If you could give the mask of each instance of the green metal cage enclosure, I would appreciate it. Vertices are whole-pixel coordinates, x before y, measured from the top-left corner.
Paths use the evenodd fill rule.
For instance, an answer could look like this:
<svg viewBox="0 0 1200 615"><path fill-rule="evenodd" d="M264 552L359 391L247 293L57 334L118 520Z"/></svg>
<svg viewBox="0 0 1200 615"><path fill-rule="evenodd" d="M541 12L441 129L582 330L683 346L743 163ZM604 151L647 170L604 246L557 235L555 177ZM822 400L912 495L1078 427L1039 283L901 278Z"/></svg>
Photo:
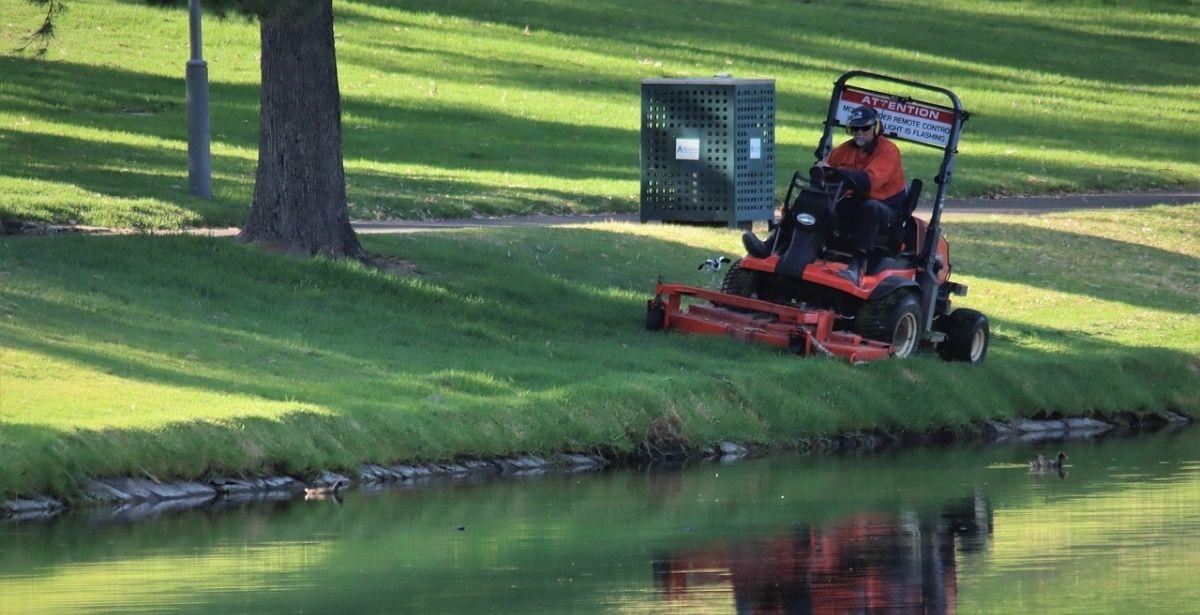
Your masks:
<svg viewBox="0 0 1200 615"><path fill-rule="evenodd" d="M650 79L641 81L641 221L717 223L748 228L754 221L770 219L774 213L775 147L775 82L771 79Z"/></svg>

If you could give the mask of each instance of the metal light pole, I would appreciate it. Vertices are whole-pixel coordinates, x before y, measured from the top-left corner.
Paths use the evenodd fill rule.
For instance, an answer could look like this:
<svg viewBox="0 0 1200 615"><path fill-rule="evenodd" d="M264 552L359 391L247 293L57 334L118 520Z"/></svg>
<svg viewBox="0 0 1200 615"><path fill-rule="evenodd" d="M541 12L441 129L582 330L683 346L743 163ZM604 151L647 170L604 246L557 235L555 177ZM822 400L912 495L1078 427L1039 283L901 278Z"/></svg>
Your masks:
<svg viewBox="0 0 1200 615"><path fill-rule="evenodd" d="M200 0L189 0L190 56L186 71L187 122L188 135L189 187L191 193L202 198L212 198L211 180L210 128L209 105L209 88L206 62L202 56L201 25L201 9Z"/></svg>

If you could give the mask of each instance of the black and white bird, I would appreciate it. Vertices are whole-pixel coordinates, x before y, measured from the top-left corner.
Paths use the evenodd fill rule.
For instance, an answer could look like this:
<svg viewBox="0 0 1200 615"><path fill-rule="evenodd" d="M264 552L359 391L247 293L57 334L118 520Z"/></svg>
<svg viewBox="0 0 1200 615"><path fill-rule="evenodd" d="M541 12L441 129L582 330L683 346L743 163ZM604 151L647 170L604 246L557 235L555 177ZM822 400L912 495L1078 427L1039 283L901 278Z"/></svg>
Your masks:
<svg viewBox="0 0 1200 615"><path fill-rule="evenodd" d="M719 271L723 265L731 262L731 259L725 256L719 256L704 260L698 267L698 270L713 272Z"/></svg>

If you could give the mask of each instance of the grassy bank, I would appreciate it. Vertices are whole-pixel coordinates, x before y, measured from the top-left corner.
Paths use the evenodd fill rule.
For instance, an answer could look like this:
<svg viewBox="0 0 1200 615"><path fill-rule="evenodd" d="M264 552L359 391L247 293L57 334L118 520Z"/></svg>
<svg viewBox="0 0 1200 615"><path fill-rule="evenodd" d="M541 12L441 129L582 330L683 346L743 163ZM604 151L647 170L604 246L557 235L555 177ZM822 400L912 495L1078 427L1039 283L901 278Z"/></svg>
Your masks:
<svg viewBox="0 0 1200 615"><path fill-rule="evenodd" d="M685 11L667 2L556 0L499 4L486 0L387 2L372 0L335 1L349 199L353 218L411 218L540 212L631 211L637 207L639 78L723 73L778 78L779 178L810 162L832 80L846 68L866 68L952 87L975 114L964 136L954 195L1033 193L1200 185L1194 145L1200 138L1200 90L1194 76L1200 52L1200 14L1189 0L1100 3L1082 1L957 3L946 0L873 0L860 3L690 1ZM251 197L257 146L258 26L240 19L206 21L205 40L212 82L214 201L187 197L182 74L188 45L185 11L147 8L138 2L72 0L46 62L11 52L41 18L24 0L3 0L0 21L0 216L101 225L181 226L241 224ZM929 150L905 150L910 171L929 178L935 161Z"/></svg>
<svg viewBox="0 0 1200 615"><path fill-rule="evenodd" d="M674 280L707 283L694 264L716 253L736 253L737 235L729 231L613 224L570 228L468 230L365 239L369 250L410 260L418 273L396 277L353 263L287 259L223 240L193 237L13 237L0 241L0 495L44 489L70 494L86 477L128 474L186 478L226 472L307 472L380 461L604 447L624 451L671 438L700 445L726 439L775 443L859 429L928 429L1039 411L1200 410L1200 205L1038 217L956 216L947 223L958 279L972 286L964 304L991 316L995 344L980 370L927 358L854 367L831 360L805 360L720 339L644 333L644 302L658 272Z"/></svg>

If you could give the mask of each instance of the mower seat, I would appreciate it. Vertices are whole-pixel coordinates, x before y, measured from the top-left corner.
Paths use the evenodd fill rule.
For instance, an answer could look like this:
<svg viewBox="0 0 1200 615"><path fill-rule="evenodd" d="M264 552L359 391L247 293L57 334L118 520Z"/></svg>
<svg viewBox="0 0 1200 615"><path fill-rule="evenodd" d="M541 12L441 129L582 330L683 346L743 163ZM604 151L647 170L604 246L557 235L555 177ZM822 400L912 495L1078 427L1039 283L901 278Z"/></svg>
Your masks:
<svg viewBox="0 0 1200 615"><path fill-rule="evenodd" d="M888 258L900 254L902 244L907 252L914 243L908 236L913 233L912 214L918 203L923 184L921 180L915 178L910 183L896 220L890 228L877 234L870 256L874 259ZM851 244L853 218L839 216L837 229L826 246L826 250L837 255L842 255L848 258L852 252Z"/></svg>
<svg viewBox="0 0 1200 615"><path fill-rule="evenodd" d="M919 179L913 179L910 183L906 198L901 209L899 218L893 225L890 233L880 234L874 250L890 255L894 255L903 252L911 252L915 242L915 226L912 215L918 205L919 197L923 187L923 182Z"/></svg>

